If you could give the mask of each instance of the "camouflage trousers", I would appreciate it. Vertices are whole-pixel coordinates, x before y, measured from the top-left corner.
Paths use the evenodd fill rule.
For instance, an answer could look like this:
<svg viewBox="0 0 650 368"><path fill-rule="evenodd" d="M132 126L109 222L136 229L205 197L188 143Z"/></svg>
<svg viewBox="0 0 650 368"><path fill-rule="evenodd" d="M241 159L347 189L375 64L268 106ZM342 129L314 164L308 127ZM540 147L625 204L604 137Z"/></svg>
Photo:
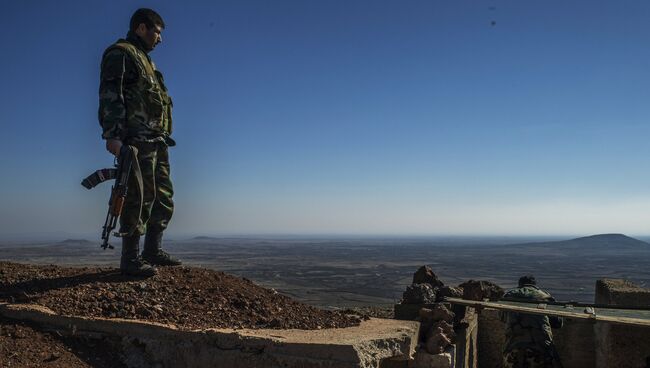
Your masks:
<svg viewBox="0 0 650 368"><path fill-rule="evenodd" d="M555 367L553 357L549 354L542 351L530 349L513 349L512 351L504 352L503 368L551 368Z"/></svg>
<svg viewBox="0 0 650 368"><path fill-rule="evenodd" d="M130 144L138 149L138 159L143 181L143 189L142 208L140 208L140 195L136 178L132 171L129 177L127 194L120 221L120 232L135 235L144 235L146 230L161 232L167 227L173 213L174 206L173 199L173 187L171 179L167 145L162 142L131 142Z"/></svg>

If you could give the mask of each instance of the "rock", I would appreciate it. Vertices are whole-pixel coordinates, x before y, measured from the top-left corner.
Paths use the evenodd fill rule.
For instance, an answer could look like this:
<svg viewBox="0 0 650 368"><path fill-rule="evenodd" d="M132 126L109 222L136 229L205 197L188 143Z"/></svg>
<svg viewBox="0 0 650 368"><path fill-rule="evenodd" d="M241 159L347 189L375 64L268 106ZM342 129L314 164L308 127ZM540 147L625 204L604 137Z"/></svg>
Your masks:
<svg viewBox="0 0 650 368"><path fill-rule="evenodd" d="M447 297L452 298L462 298L463 294L463 289L460 287L445 286L443 287L442 287L436 292L437 300L440 301Z"/></svg>
<svg viewBox="0 0 650 368"><path fill-rule="evenodd" d="M137 307L135 312L136 312L138 316L147 317L151 316L153 315L152 311L143 306L138 306L140 307Z"/></svg>
<svg viewBox="0 0 650 368"><path fill-rule="evenodd" d="M435 303L436 299L436 294L434 289L429 284L423 283L413 284L407 287L406 291L403 293L403 297L402 304L430 304Z"/></svg>
<svg viewBox="0 0 650 368"><path fill-rule="evenodd" d="M432 355L423 350L419 350L415 355L415 368L451 368L452 359L451 354L447 353L439 354Z"/></svg>
<svg viewBox="0 0 650 368"><path fill-rule="evenodd" d="M282 326L283 322L277 318L273 318L269 324L269 327L275 328L281 326Z"/></svg>
<svg viewBox="0 0 650 368"><path fill-rule="evenodd" d="M455 316L454 313L441 304L437 304L430 308L421 308L419 312L420 319L424 322L433 322L444 321L452 324Z"/></svg>
<svg viewBox="0 0 650 368"><path fill-rule="evenodd" d="M499 300L504 294L504 289L497 285L488 281L484 281L470 280L458 286L463 287L463 299L481 301L485 299L494 300Z"/></svg>
<svg viewBox="0 0 650 368"><path fill-rule="evenodd" d="M436 328L440 328L446 336L450 339L452 343L455 343L456 338L456 334L453 328L453 325L445 321L438 321L433 325L434 329Z"/></svg>
<svg viewBox="0 0 650 368"><path fill-rule="evenodd" d="M437 327L428 331L425 343L425 348L428 353L433 354L439 354L444 352L447 347L451 344L451 339L445 335L441 327Z"/></svg>
<svg viewBox="0 0 650 368"><path fill-rule="evenodd" d="M422 266L414 273L413 280L413 284L428 284L435 288L439 288L444 286L443 282L439 280L435 274L430 267L426 266Z"/></svg>

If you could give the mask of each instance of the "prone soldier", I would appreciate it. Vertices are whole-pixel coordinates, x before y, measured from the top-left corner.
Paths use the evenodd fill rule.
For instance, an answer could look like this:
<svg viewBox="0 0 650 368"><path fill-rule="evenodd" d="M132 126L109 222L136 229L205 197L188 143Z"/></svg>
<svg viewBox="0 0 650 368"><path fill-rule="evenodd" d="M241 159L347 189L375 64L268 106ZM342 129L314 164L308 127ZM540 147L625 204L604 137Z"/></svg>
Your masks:
<svg viewBox="0 0 650 368"><path fill-rule="evenodd" d="M503 367L508 368L548 368L561 367L561 363L553 342L552 328L561 328L563 323L560 317L536 315L514 312L502 312L501 318L506 324L506 345L503 352ZM531 275L527 275L520 278L517 287L506 292L503 298L514 301L519 300L524 302L529 301L537 301L541 303L555 300L549 293L537 287L535 278Z"/></svg>

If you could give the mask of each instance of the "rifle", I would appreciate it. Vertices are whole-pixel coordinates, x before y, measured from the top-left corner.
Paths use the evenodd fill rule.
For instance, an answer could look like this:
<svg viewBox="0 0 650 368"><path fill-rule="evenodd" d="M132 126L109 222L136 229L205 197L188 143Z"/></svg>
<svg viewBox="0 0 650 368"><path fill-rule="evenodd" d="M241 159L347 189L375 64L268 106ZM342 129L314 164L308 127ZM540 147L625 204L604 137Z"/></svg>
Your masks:
<svg viewBox="0 0 650 368"><path fill-rule="evenodd" d="M91 174L82 181L81 185L88 189L91 189L103 182L108 180L115 179L114 185L112 186L108 212L103 226L101 247L104 249L108 248L115 249L112 245L108 243L111 233L116 227L118 218L121 215L124 203L128 190L128 182L133 167L139 187L140 193L140 199L142 202L142 180L137 159L138 150L135 147L124 144L121 149L119 156L115 159L114 168L100 169ZM124 233L114 232L113 236L120 237L128 235L130 233Z"/></svg>

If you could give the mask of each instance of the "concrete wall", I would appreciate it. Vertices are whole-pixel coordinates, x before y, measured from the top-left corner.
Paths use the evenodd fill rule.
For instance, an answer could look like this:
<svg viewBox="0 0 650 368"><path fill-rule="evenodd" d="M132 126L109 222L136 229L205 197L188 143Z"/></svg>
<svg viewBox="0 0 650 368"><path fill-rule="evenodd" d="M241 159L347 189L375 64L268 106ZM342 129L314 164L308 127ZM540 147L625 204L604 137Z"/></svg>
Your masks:
<svg viewBox="0 0 650 368"><path fill-rule="evenodd" d="M595 326L595 352L597 359L596 367L600 368L613 367L625 367L636 368L647 367L650 360L650 328L624 326L604 323L600 323ZM613 279L597 280L596 287L596 304L602 304L650 307L650 289L641 288L625 280Z"/></svg>
<svg viewBox="0 0 650 368"><path fill-rule="evenodd" d="M120 341L125 355L123 363L129 367L182 368L186 367L199 368L276 368L280 367L307 368L365 368L390 367L389 362L397 362L398 366L408 366L418 341L419 323L415 322L384 319L372 319L361 322L360 326L336 329L308 330L287 330L213 329L189 331L179 330L174 326L134 320L74 317L57 315L47 308L37 305L0 303L0 317L30 322L61 333L100 341L104 338Z"/></svg>
<svg viewBox="0 0 650 368"><path fill-rule="evenodd" d="M593 322L584 320L568 319L564 318L564 328L553 330L554 340L561 362L565 368L590 368L596 366L595 355L595 347L594 326Z"/></svg>
<svg viewBox="0 0 650 368"><path fill-rule="evenodd" d="M553 330L554 339L558 353L565 368L595 367L595 342L592 323L587 321L565 319L563 329ZM482 310L478 319L478 368L502 368L502 352L505 341L505 324L499 320L499 312L495 310Z"/></svg>
<svg viewBox="0 0 650 368"><path fill-rule="evenodd" d="M475 368L479 367L478 358L478 334L479 324L478 315L475 313L473 308L466 308L465 314L462 323L467 327L457 331L455 362L454 368Z"/></svg>
<svg viewBox="0 0 650 368"><path fill-rule="evenodd" d="M555 344L564 368L609 368L613 367L634 368L650 368L650 328L618 325L588 320L565 318L563 329L553 330ZM473 308L468 308L464 320L467 326L457 337L455 368L469 368L477 366L481 368L502 368L502 352L505 340L505 325L499 320L499 312L495 310L482 310L477 314L472 314ZM597 280L595 302L599 304L650 307L650 289L641 288L628 281L615 279Z"/></svg>
<svg viewBox="0 0 650 368"><path fill-rule="evenodd" d="M478 322L478 367L483 368L502 368L502 352L505 341L505 324L499 318L499 311L495 310L482 310L479 315Z"/></svg>

